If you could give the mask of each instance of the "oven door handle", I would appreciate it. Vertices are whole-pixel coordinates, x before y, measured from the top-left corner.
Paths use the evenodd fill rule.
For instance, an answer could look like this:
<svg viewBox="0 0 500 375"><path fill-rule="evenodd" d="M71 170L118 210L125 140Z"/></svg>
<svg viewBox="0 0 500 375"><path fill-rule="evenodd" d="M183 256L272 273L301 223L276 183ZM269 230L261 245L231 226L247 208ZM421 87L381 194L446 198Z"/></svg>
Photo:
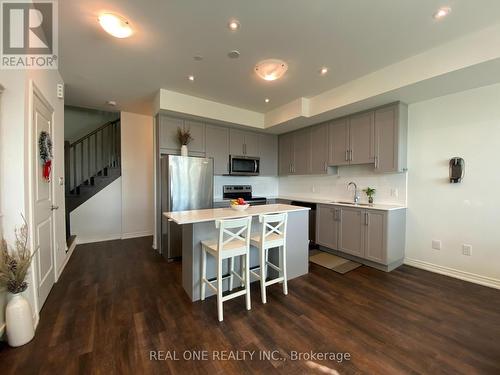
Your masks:
<svg viewBox="0 0 500 375"><path fill-rule="evenodd" d="M257 173L258 171L258 164L256 159L254 159L254 173Z"/></svg>

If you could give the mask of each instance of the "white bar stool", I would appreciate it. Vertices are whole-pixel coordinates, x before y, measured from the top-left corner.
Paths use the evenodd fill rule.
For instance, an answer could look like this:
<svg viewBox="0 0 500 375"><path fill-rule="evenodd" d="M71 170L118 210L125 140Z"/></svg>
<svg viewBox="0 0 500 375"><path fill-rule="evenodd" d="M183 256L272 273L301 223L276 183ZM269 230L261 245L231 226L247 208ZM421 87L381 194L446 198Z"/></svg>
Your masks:
<svg viewBox="0 0 500 375"><path fill-rule="evenodd" d="M243 218L231 220L219 220L214 223L219 230L218 240L212 240L202 241L202 256L201 265L202 269L201 284L201 300L205 300L206 288L207 285L215 291L217 295L218 320L223 322L223 302L239 296L246 295L246 306L247 310L251 310L250 291L250 275L249 271L250 259L249 257L251 224L252 216ZM223 276L222 263L223 259L228 259L229 265L229 290L231 291L233 287L233 277L235 276L240 279L243 290L223 296L222 283ZM216 280L208 281L206 274L206 253L210 254L217 260L217 275ZM242 262L241 275L234 271L233 257L242 256ZM216 287L211 283L216 282Z"/></svg>
<svg viewBox="0 0 500 375"><path fill-rule="evenodd" d="M283 294L288 295L287 281L286 260L286 243L287 213L260 215L259 220L262 224L262 229L260 235L251 236L251 245L259 249L260 269L260 273L250 270L251 274L260 280L262 303L266 304L266 286L281 282L283 283ZM279 267L269 261L269 249L279 247ZM278 277L274 279L267 281L267 276L269 266L278 272Z"/></svg>

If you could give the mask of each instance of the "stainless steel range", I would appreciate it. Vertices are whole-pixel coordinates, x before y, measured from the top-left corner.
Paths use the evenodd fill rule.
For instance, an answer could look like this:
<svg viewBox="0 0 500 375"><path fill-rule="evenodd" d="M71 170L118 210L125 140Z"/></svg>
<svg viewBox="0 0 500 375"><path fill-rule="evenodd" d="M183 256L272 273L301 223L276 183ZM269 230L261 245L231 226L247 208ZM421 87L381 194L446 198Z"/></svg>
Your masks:
<svg viewBox="0 0 500 375"><path fill-rule="evenodd" d="M233 199L242 198L246 201L251 205L264 205L267 203L267 199L264 197L254 197L252 194L252 185L223 185L223 200L229 200Z"/></svg>

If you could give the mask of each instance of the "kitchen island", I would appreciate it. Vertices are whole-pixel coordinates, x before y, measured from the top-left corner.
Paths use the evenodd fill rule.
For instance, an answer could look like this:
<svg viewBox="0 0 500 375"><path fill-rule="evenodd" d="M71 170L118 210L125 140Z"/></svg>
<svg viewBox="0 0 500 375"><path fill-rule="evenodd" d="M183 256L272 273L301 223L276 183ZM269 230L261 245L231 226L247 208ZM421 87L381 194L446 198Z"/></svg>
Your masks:
<svg viewBox="0 0 500 375"><path fill-rule="evenodd" d="M192 301L200 300L201 250L201 240L218 239L218 230L215 226L215 221L252 216L252 233L260 233L261 225L257 217L262 214L288 213L287 237L287 264L288 280L295 278L308 273L308 247L309 243L308 222L308 208L282 204L272 204L268 205L252 206L242 212L229 208L207 209L163 213L167 218L182 227L182 281L183 287ZM212 257L207 257L207 279L215 277L216 263ZM251 248L250 261L251 267L258 265L258 249ZM269 253L270 261L274 262L277 256L276 249L271 249ZM224 291L228 289L228 280L224 280L223 285ZM240 272L239 268L240 262L236 260L235 265L236 271ZM223 263L224 274L227 274L227 264ZM212 292L208 287L206 293Z"/></svg>

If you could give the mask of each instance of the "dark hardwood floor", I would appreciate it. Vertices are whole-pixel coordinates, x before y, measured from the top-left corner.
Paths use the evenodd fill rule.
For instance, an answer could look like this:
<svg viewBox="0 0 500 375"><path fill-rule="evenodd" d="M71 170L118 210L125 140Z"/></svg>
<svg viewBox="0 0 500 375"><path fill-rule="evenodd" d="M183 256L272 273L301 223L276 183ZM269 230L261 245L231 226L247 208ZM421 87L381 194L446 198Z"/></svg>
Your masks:
<svg viewBox="0 0 500 375"><path fill-rule="evenodd" d="M211 297L204 302L190 303L180 284L180 263L167 263L151 250L151 238L78 245L59 282L54 287L42 311L35 339L31 343L16 349L0 344L0 374L202 374L243 373L326 374L500 374L500 291L404 266L388 274L364 266L344 275L310 264L310 274L289 282L289 296L283 296L280 285L270 286L267 305L261 305L258 285L254 283L252 290L252 310L247 313L243 297L224 303L224 323L218 324L215 298ZM256 352L252 360L209 360L187 361L181 359L185 353L206 351L209 358L228 350ZM315 352L350 353L350 359L340 362L314 358L292 360L293 351L304 353ZM180 360L150 361L150 351L164 351L163 355L176 355ZM259 351L280 351L272 360L258 359Z"/></svg>

